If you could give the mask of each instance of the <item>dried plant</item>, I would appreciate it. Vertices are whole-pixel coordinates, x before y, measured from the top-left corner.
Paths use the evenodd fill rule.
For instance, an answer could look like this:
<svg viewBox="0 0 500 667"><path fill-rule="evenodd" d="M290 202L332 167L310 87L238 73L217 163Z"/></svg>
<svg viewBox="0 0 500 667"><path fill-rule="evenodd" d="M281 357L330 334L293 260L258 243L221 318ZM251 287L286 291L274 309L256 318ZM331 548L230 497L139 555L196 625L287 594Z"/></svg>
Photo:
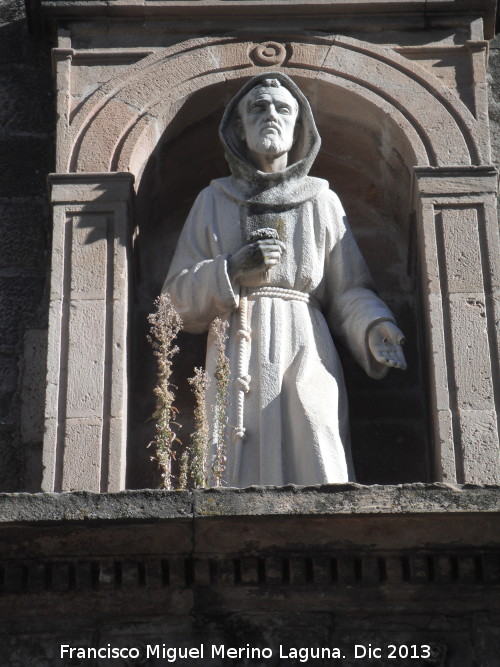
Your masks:
<svg viewBox="0 0 500 667"><path fill-rule="evenodd" d="M157 384L154 390L156 398L156 406L153 418L156 423L156 437L150 444L156 447L156 458L161 471L163 488L171 490L173 486L172 462L176 459L175 443L182 444L177 435L176 429L181 427L176 421L178 411L174 404L175 396L174 391L175 387L171 384L172 360L179 350L174 341L182 326L181 319L173 307L169 295L163 294L155 302L156 311L148 316L152 334L148 336L158 363ZM195 368L195 376L187 380L193 388L195 399L194 419L196 428L191 437L191 448L183 450L179 463L179 476L177 488L182 489L187 488L189 478L193 480L194 486L198 488L208 486L207 456L210 437L206 408L206 397L210 379L206 371L200 368ZM216 383L215 402L212 409L215 450L211 471L216 486L221 486L224 479L227 449L227 423L228 389L230 378L229 360L225 353L228 323L218 318L212 322L211 329L217 354L214 374Z"/></svg>
<svg viewBox="0 0 500 667"><path fill-rule="evenodd" d="M166 294L162 294L155 301L156 311L148 316L151 334L148 338L158 363L157 384L154 390L156 398L156 407L153 417L156 422L156 437L150 444L156 446L156 457L162 474L162 486L167 489L172 489L172 462L175 458L174 443L180 441L173 427L179 426L175 420L178 412L174 405L174 387L171 383L172 365L172 359L180 349L173 343L182 326L181 319L171 304L170 297Z"/></svg>
<svg viewBox="0 0 500 667"><path fill-rule="evenodd" d="M190 456L189 449L185 448L182 453L180 461L180 467L178 485L178 489L181 490L187 489L189 472L190 462Z"/></svg>
<svg viewBox="0 0 500 667"><path fill-rule="evenodd" d="M209 428L206 410L206 395L208 387L210 383L210 378L206 371L201 368L194 368L194 377L187 379L192 388L195 398L194 418L195 424L195 431L191 435L190 475L196 488L206 487L208 484L206 464L209 440Z"/></svg>
<svg viewBox="0 0 500 667"><path fill-rule="evenodd" d="M211 331L217 352L215 371L216 389L215 405L213 407L214 426L216 445L215 457L212 466L212 471L215 482L215 486L221 486L223 482L225 469L227 449L227 419L228 397L228 389L230 378L230 371L229 360L225 353L228 323L217 318L212 322Z"/></svg>

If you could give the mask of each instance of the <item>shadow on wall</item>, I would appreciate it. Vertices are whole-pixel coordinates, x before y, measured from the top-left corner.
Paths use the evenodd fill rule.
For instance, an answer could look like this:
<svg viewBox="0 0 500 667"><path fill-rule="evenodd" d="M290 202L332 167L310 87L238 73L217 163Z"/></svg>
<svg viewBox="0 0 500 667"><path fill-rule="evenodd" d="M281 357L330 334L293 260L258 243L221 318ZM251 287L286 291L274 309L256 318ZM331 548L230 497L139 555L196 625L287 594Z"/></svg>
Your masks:
<svg viewBox="0 0 500 667"><path fill-rule="evenodd" d="M413 164L411 150L400 129L389 125L380 110L368 108L353 94L317 81L295 79L310 99L322 139L322 148L311 174L328 180L343 202L356 237L373 275L381 297L389 304L407 337L406 353L410 370L403 374L393 371L382 381L370 380L341 349L349 396L352 439L357 478L360 483L398 483L430 480L430 456L424 402L423 353L419 335L418 300L415 286L411 216L410 169ZM155 364L147 341L147 314L154 309L154 300L160 291L185 219L196 196L213 179L229 174L218 137L218 126L227 100L220 90L220 109L203 117L203 91L199 91L181 108L146 165L138 193L137 216L138 235L135 247L135 283L132 346L132 387L130 405L130 420L128 488L156 487L160 480L147 445L153 436L154 429L150 417L154 410ZM188 443L191 430L192 397L186 380L204 360L205 337L182 334L180 340L181 352L175 364L174 380L177 390L181 439ZM233 94L242 83L240 79L228 93ZM218 95L214 85L211 96Z"/></svg>
<svg viewBox="0 0 500 667"><path fill-rule="evenodd" d="M40 490L45 384L46 327L47 327L50 213L47 198L46 174L54 170L54 139L55 113L50 54L47 48L34 42L28 34L22 1L4 0L0 7L0 48L2 103L0 111L0 224L2 243L0 258L0 300L2 316L0 323L0 491L36 491Z"/></svg>

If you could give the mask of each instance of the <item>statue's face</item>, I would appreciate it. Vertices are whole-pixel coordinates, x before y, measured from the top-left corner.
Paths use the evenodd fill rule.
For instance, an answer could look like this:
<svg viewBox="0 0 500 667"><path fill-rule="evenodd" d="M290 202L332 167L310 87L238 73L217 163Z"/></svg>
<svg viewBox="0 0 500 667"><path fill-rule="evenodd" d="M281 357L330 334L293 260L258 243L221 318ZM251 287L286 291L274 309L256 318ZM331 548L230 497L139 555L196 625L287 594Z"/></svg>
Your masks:
<svg viewBox="0 0 500 667"><path fill-rule="evenodd" d="M288 152L292 147L294 140L294 132L298 115L298 103L290 92L285 87L264 87L260 86L249 91L239 104L239 109L245 141L249 150L257 153L278 155Z"/></svg>

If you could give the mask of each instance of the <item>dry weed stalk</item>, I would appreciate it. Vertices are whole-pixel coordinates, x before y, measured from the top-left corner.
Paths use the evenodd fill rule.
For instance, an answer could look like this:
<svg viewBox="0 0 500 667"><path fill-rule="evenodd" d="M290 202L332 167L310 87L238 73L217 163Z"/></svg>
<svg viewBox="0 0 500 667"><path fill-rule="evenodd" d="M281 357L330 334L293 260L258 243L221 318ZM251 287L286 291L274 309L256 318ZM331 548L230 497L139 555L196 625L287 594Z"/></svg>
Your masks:
<svg viewBox="0 0 500 667"><path fill-rule="evenodd" d="M213 407L214 427L216 443L216 448L214 460L212 466L212 471L215 482L215 486L220 487L223 482L225 469L227 449L227 419L228 397L228 389L230 378L230 371L229 360L225 353L225 349L227 338L227 334L228 322L217 318L212 322L211 329L217 353L215 372L216 388L216 395L215 404Z"/></svg>
<svg viewBox="0 0 500 667"><path fill-rule="evenodd" d="M156 312L149 315L148 320L151 326L151 335L147 337L153 348L153 353L156 357L158 366L157 379L157 384L154 390L156 398L156 407L153 417L156 422L156 437L150 444L156 447L156 459L161 470L162 486L167 489L172 489L172 460L176 458L173 447L175 442L180 442L173 428L179 425L175 422L177 411L174 405L174 388L171 384L172 359L180 349L173 342L182 326L181 319L171 304L170 297L166 294L162 294L155 301Z"/></svg>
<svg viewBox="0 0 500 667"><path fill-rule="evenodd" d="M178 490L183 490L187 489L190 464L190 453L188 448L185 448L182 453L180 461L180 467L178 485Z"/></svg>
<svg viewBox="0 0 500 667"><path fill-rule="evenodd" d="M208 480L206 467L209 439L209 428L206 410L206 393L210 382L210 378L206 371L201 368L194 368L194 377L187 379L192 388L195 398L194 418L196 430L191 434L191 452L189 468L190 475L196 488L200 488L208 486Z"/></svg>

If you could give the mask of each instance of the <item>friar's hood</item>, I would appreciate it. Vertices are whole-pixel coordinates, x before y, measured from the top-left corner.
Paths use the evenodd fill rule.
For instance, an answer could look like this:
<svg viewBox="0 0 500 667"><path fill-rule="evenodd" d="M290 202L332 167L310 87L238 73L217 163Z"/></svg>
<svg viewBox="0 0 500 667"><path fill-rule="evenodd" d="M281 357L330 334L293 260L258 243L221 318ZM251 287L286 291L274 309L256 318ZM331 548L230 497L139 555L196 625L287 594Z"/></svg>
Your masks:
<svg viewBox="0 0 500 667"><path fill-rule="evenodd" d="M245 84L228 104L221 123L219 133L232 174L232 178L214 181L230 198L241 203L252 204L266 208L275 208L292 207L315 196L329 184L325 181L307 176L320 148L321 141L308 100L297 86L287 75L280 72L265 72L254 77ZM288 157L288 166L282 171L271 173L261 172L245 157L246 147L243 141L238 135L238 104L247 93L266 79L277 79L295 98L299 104L298 125L298 133Z"/></svg>

